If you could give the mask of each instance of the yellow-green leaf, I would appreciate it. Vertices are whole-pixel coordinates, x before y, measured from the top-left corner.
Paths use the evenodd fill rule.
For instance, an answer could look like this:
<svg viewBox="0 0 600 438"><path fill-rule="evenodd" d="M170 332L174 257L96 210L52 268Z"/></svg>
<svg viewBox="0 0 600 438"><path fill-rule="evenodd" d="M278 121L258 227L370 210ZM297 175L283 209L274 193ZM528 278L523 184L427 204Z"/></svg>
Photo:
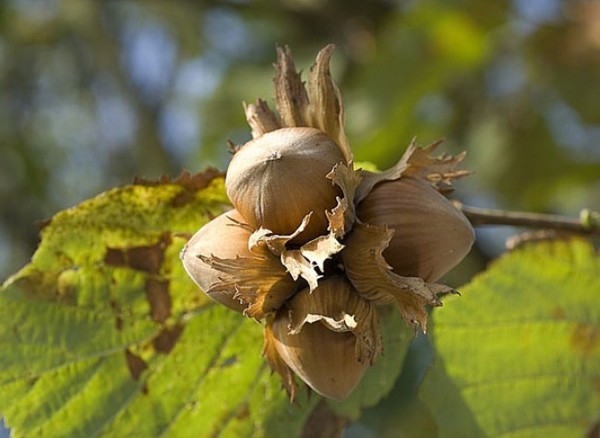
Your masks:
<svg viewBox="0 0 600 438"><path fill-rule="evenodd" d="M275 436L283 433L298 434L318 397L307 402L304 391L297 404L291 405L278 380L269 371L261 355L262 326L209 300L186 275L177 255L190 235L210 219L229 207L221 178L215 171L193 176L185 174L175 180L137 184L115 189L56 215L42 231L42 242L30 264L10 279L0 289L0 415L5 417L13 437L134 436Z"/></svg>
<svg viewBox="0 0 600 438"><path fill-rule="evenodd" d="M440 437L467 437L490 436L515 437L558 437L583 436L599 418L600 410L600 259L590 243L582 240L573 240L531 244L500 259L487 271L461 290L463 297L448 297L441 309L434 311L433 341L438 355L422 389L422 396L436 417Z"/></svg>

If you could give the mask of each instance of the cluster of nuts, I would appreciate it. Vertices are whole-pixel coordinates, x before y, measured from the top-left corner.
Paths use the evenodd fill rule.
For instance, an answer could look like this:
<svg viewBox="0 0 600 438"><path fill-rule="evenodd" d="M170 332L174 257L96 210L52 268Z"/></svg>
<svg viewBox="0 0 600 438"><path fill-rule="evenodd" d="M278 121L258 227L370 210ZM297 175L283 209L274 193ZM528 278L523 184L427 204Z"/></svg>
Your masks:
<svg viewBox="0 0 600 438"><path fill-rule="evenodd" d="M331 78L328 66L334 46L330 45L320 51L310 72L306 88L294 66L289 49L279 49L275 81L277 114L262 99L245 107L246 117L252 129L253 140L237 148L228 169L225 182L228 196L234 208L206 224L188 242L181 255L186 270L199 287L213 299L256 320L265 320L265 342L263 352L272 369L281 375L285 387L293 398L296 392L296 374L318 393L340 401L347 397L382 350L376 306L395 303L406 322L426 330L427 305L440 306L440 295L454 290L434 282L466 256L474 240L473 230L467 219L446 198L452 179L469 173L456 168L464 155L431 157L437 143L424 148L411 144L398 163L387 171L376 173L355 168L344 132L344 112L339 90Z"/></svg>

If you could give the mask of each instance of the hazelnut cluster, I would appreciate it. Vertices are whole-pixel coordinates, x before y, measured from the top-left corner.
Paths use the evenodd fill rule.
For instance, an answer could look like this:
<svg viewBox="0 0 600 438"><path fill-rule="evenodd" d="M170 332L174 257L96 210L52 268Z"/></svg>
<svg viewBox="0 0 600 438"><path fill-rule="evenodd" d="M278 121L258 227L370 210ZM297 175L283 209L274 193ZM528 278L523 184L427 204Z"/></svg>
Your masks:
<svg viewBox="0 0 600 438"><path fill-rule="evenodd" d="M296 70L289 49L278 49L275 83L277 114L262 100L244 107L252 132L252 140L236 149L226 175L226 191L234 208L206 224L188 242L181 255L185 269L201 289L213 299L256 320L265 320L265 342L263 352L272 369L282 376L284 386L293 398L297 390L295 374L319 394L339 401L347 397L382 350L377 306L395 303L407 324L426 330L427 305L441 306L439 295L455 292L452 288L434 282L466 256L474 240L473 230L467 219L444 197L451 189L451 180L469 173L456 168L465 155L432 157L431 153L439 143L422 148L411 144L398 163L385 172L371 172L356 168L344 131L344 111L339 91L330 74L329 66L334 46L330 45L320 51L309 73L307 88Z"/></svg>

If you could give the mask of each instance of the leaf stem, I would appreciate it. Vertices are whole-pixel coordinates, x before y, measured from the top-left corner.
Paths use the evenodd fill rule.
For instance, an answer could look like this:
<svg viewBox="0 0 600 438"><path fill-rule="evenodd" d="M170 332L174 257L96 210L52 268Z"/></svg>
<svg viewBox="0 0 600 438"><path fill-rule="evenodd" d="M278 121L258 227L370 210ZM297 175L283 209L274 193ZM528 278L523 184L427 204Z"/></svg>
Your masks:
<svg viewBox="0 0 600 438"><path fill-rule="evenodd" d="M495 209L482 208L465 205L458 201L453 201L456 207L461 210L474 226L487 225L502 225L521 226L542 229L550 229L558 231L563 231L581 234L591 236L600 237L600 214L586 209L582 210L579 218L569 217L558 215L524 212L518 212Z"/></svg>

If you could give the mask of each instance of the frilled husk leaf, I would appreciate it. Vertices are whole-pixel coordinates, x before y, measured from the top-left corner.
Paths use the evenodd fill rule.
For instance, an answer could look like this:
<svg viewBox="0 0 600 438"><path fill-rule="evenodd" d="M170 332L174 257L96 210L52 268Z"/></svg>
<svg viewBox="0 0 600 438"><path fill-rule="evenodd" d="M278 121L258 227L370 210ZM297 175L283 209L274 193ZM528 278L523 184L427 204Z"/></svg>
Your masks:
<svg viewBox="0 0 600 438"><path fill-rule="evenodd" d="M273 313L296 291L296 284L277 260L270 253L263 256L249 257L240 257L233 259L221 259L215 256L199 256L204 262L220 273L219 280L209 288L209 294L220 293L230 293L235 290L234 298L239 300L247 307L243 310L245 315L259 320L263 318L266 314Z"/></svg>
<svg viewBox="0 0 600 438"><path fill-rule="evenodd" d="M308 80L308 93L305 87L300 74L296 70L289 47L278 48L277 52L276 75L274 79L275 89L276 106L279 116L269 109L265 101L259 100L254 104L245 105L246 118L252 129L253 138L257 138L266 133L285 127L311 127L319 129L328 135L340 148L345 158L346 164L352 160L352 154L347 141L344 130L344 110L340 92L330 75L329 64L335 46L331 44L321 50L317 56L315 63L311 68Z"/></svg>
<svg viewBox="0 0 600 438"><path fill-rule="evenodd" d="M316 288L324 270L324 265L327 260L342 250L344 246L337 240L333 232L316 238L303 245L298 249L289 249L286 245L298 235L302 233L310 221L312 213L305 216L298 228L292 233L288 235L282 235L274 234L269 230L261 228L252 234L249 239L249 248L252 249L263 246L269 249L273 255L278 256L281 263L293 279L297 280L301 277L307 282L311 291Z"/></svg>
<svg viewBox="0 0 600 438"><path fill-rule="evenodd" d="M334 184L340 187L343 193L343 198L337 198L337 206L332 210L326 212L329 223L329 231L334 234L337 238L342 238L346 233L350 231L354 223L356 217L354 200L356 191L362 180L362 170L355 170L351 161L349 164L340 163L335 165L331 171L327 176Z"/></svg>
<svg viewBox="0 0 600 438"><path fill-rule="evenodd" d="M333 209L326 212L329 233L319 236L296 249L287 247L298 237L302 235L312 219L312 212L305 216L296 230L289 235L276 234L265 228L260 228L249 237L249 247L252 248L256 245L266 245L274 255L279 256L282 263L295 281L301 277L307 282L311 291L318 287L318 282L325 270L325 262L341 251L345 246L339 242L350 229L355 219L355 209L353 201L355 191L361 180L360 171L354 170L352 164L337 163L327 177L340 188L344 196L337 198L337 206Z"/></svg>
<svg viewBox="0 0 600 438"><path fill-rule="evenodd" d="M383 182L377 185L358 207L358 216L360 220L371 225L387 225L394 233L383 255L396 274L409 277L419 277L428 282L436 281L461 261L469 251L474 241L474 230L465 216L449 201L435 189L429 181L413 177L403 177L397 180Z"/></svg>
<svg viewBox="0 0 600 438"><path fill-rule="evenodd" d="M318 285L318 280L322 277L320 273L324 273L324 266L325 262L344 248L342 244L338 242L334 235L331 233L327 235L319 237L304 245L299 249L284 250L281 255L281 262L287 268L288 272L295 280L301 277L305 279L309 286L310 290L315 290Z"/></svg>
<svg viewBox="0 0 600 438"><path fill-rule="evenodd" d="M388 246L394 232L385 226L375 226L357 222L346 243L346 247L342 254L347 277L361 296L378 304L386 304L396 301L403 319L408 323L420 326L425 332L427 319L426 305L440 306L441 302L437 296L444 293L456 293L453 289L445 285L426 283L423 279L415 277L404 277L394 273L382 254Z"/></svg>
<svg viewBox="0 0 600 438"><path fill-rule="evenodd" d="M309 107L309 100L308 95L300 74L295 67L290 49L287 47L277 49L276 75L274 79L276 106L278 112L283 126L294 127L310 126Z"/></svg>
<svg viewBox="0 0 600 438"><path fill-rule="evenodd" d="M261 227L251 234L248 240L248 248L252 251L265 246L276 256L280 256L282 252L286 250L286 244L301 234L306 228L312 217L312 212L304 217L296 229L291 234L277 234L268 229Z"/></svg>
<svg viewBox="0 0 600 438"><path fill-rule="evenodd" d="M356 192L355 200L356 204L364 199L376 185L384 181L396 180L403 176L410 176L429 180L441 193L449 193L452 189L452 180L469 175L470 171L455 169L462 161L467 153L463 152L455 156L444 154L434 158L431 153L441 144L441 140L424 147L418 147L415 140L413 140L397 164L384 172L377 172L363 171L363 179Z"/></svg>
<svg viewBox="0 0 600 438"><path fill-rule="evenodd" d="M336 141L344 153L347 163L352 160L352 153L348 144L344 129L344 109L340 92L337 86L333 80L330 73L329 64L335 48L334 44L329 44L318 53L315 63L310 70L308 81L308 90L310 105L310 111L312 119L310 126L318 127Z"/></svg>
<svg viewBox="0 0 600 438"><path fill-rule="evenodd" d="M355 353L357 358L360 362L367 361L371 366L382 349L379 328L379 322L377 313L373 304L361 297L344 277L334 276L322 281L317 289L311 292L307 289L300 291L286 304L289 309L290 325L289 323L290 334L298 334L308 324L320 322L331 330L338 332L352 332L357 338Z"/></svg>
<svg viewBox="0 0 600 438"><path fill-rule="evenodd" d="M231 210L208 223L195 234L185 247L181 255L184 266L191 277L208 296L238 311L243 310L246 315L260 320L266 314L276 311L296 290L296 285L285 269L266 247L255 246L251 251L248 247L248 240L252 230L242 223L243 219L236 210Z"/></svg>
<svg viewBox="0 0 600 438"><path fill-rule="evenodd" d="M248 104L244 103L244 109L248 123L251 128L252 137L257 138L268 132L274 131L282 127L281 122L276 114L269 108L267 103L262 99L258 99L255 104Z"/></svg>
<svg viewBox="0 0 600 438"><path fill-rule="evenodd" d="M315 391L327 397L339 400L346 398L381 351L381 343L378 317L374 306L354 292L351 285L342 277L331 277L322 282L314 292L304 289L297 294L278 312L269 329L269 362L274 370L280 374L288 391L295 391L294 383L288 378L290 368ZM272 345L274 345L278 356L273 354Z"/></svg>

